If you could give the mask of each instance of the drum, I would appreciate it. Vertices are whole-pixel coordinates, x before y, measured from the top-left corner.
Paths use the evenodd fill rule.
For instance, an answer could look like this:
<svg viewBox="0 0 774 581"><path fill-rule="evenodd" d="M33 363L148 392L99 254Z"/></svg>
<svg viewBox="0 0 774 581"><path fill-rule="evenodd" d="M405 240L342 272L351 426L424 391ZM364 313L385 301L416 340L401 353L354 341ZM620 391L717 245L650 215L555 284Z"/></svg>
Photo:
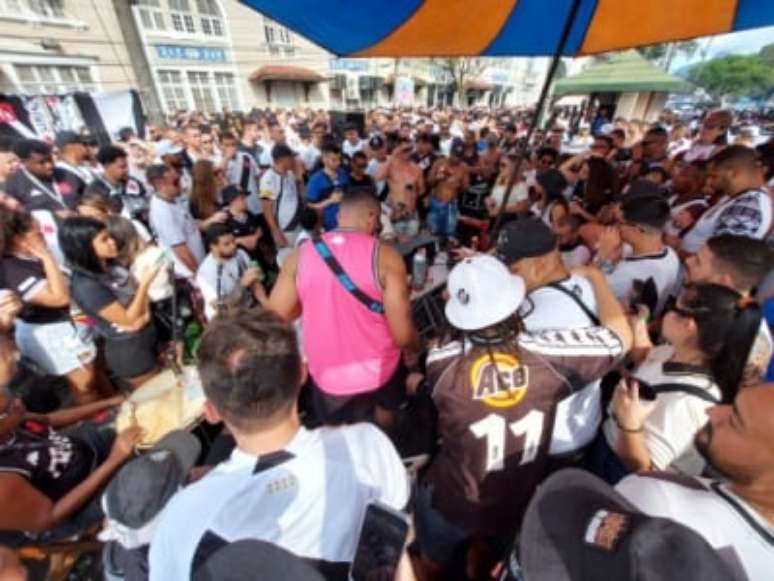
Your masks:
<svg viewBox="0 0 774 581"><path fill-rule="evenodd" d="M116 430L119 432L135 424L143 428L143 436L137 448L144 449L151 447L168 433L178 429L192 429L202 417L205 398L196 367L186 366L181 377L177 377L171 369L163 371L142 385L121 405L116 420Z"/></svg>

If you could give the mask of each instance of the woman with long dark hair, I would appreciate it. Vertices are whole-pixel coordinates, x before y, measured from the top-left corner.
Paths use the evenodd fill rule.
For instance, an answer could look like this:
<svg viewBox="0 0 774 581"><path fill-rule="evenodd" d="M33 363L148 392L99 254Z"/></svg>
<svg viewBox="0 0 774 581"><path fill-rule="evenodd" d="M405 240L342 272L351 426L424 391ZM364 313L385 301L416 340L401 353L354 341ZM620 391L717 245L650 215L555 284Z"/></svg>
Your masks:
<svg viewBox="0 0 774 581"><path fill-rule="evenodd" d="M573 213L590 222L595 220L599 211L610 202L618 190L618 178L614 166L604 158L584 154L570 159L563 164L560 169L570 184L574 185L572 198L575 203L572 206Z"/></svg>
<svg viewBox="0 0 774 581"><path fill-rule="evenodd" d="M76 325L70 315L70 293L66 279L47 247L38 229L29 214L11 213L3 223L2 233L5 239L5 249L0 260L0 285L12 289L20 296L24 306L15 324L15 340L22 354L32 361L46 373L57 376L63 376L69 384L73 397L77 404L84 404L112 394L112 388L98 372L94 363L96 351L92 338L84 327Z"/></svg>
<svg viewBox="0 0 774 581"><path fill-rule="evenodd" d="M761 311L757 304L728 287L714 284L702 284L686 289L663 318L662 333L668 344L657 347L651 345L648 338L645 312L635 321L635 351L641 349L647 352L645 359L637 367L630 378L622 379L616 387L609 410L609 416L595 445L591 470L613 483L628 473L654 469L670 469L694 476L702 472L705 462L693 445L694 435L707 421L706 410L713 405L732 402L741 384L743 370L760 325Z"/></svg>
<svg viewBox="0 0 774 581"><path fill-rule="evenodd" d="M73 299L94 322L96 332L105 339L105 356L108 369L113 377L124 379L136 387L156 373L156 339L150 311L149 290L162 265L158 263L144 274L136 285L123 269L117 269L114 264L119 255L116 244L102 221L85 217L75 217L64 220L59 233L60 244L65 256L73 271L71 285Z"/></svg>

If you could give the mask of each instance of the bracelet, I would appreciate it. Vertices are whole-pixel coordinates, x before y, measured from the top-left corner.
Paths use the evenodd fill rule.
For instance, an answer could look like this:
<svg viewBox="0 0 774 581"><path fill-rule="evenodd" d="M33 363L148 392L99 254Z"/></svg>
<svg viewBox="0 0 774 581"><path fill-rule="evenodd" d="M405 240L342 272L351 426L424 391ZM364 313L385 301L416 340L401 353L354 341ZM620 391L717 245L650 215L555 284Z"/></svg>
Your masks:
<svg viewBox="0 0 774 581"><path fill-rule="evenodd" d="M644 432L644 428L642 425L636 429L630 429L623 426L620 422L615 414L612 414L612 417L616 425L622 432L629 433L640 433Z"/></svg>

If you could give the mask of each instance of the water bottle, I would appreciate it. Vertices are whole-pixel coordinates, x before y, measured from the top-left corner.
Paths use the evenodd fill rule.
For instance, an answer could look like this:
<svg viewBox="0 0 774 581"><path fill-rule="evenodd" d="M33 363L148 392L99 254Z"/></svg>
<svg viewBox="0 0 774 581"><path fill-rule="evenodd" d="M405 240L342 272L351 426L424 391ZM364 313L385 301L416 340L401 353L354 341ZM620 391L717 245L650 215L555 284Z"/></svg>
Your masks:
<svg viewBox="0 0 774 581"><path fill-rule="evenodd" d="M427 279L428 269L426 250L425 248L420 248L415 253L413 257L412 272L413 286L415 290L421 290L425 285Z"/></svg>

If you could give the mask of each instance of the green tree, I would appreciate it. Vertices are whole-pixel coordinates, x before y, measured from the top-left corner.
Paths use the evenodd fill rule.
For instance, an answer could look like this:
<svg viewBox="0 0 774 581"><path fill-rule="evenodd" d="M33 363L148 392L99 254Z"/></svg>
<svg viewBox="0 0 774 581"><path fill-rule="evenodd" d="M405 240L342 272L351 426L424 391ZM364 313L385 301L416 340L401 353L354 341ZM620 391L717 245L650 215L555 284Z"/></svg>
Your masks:
<svg viewBox="0 0 774 581"><path fill-rule="evenodd" d="M688 71L688 79L693 83L703 88L716 98L736 98L744 96L756 98L767 98L774 94L774 68L764 62L760 55L729 55L696 65Z"/></svg>
<svg viewBox="0 0 774 581"><path fill-rule="evenodd" d="M466 108L466 86L468 82L477 79L484 71L488 64L487 59L476 57L451 57L449 58L432 58L431 63L437 66L448 74L454 85L456 94L458 95L460 107Z"/></svg>
<svg viewBox="0 0 774 581"><path fill-rule="evenodd" d="M771 67L774 67L774 42L765 46L760 50L759 55L765 64Z"/></svg>
<svg viewBox="0 0 774 581"><path fill-rule="evenodd" d="M682 54L689 58L693 56L699 48L699 43L695 40L688 40L679 42L655 44L641 47L638 50L642 56L649 60L656 62L666 70L670 68L673 60L678 54Z"/></svg>

